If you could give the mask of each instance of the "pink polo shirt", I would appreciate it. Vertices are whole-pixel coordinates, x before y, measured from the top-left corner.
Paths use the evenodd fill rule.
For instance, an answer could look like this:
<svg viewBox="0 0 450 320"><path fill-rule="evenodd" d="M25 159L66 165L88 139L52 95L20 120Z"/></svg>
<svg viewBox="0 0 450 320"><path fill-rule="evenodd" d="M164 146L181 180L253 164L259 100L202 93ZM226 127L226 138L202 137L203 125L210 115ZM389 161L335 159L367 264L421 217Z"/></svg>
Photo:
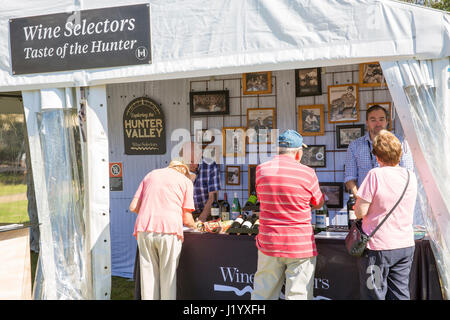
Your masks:
<svg viewBox="0 0 450 320"><path fill-rule="evenodd" d="M357 196L370 203L367 215L363 219L362 227L365 233L370 234L383 219L392 208L401 196L407 181L407 173L405 168L388 166L370 170L357 192ZM409 185L403 198L397 207L382 226L378 230L369 242L367 248L373 250L390 250L414 246L413 219L417 193L417 182L415 174L410 171L410 180Z"/></svg>
<svg viewBox="0 0 450 320"><path fill-rule="evenodd" d="M139 213L136 221L133 235L136 237L138 232L152 232L170 234L177 234L179 238L183 239L183 222L182 218L183 208L194 211L193 189L193 185L192 181L177 171L171 168L164 168L154 170L147 174L140 184L136 192L134 197L140 199L141 203Z"/></svg>

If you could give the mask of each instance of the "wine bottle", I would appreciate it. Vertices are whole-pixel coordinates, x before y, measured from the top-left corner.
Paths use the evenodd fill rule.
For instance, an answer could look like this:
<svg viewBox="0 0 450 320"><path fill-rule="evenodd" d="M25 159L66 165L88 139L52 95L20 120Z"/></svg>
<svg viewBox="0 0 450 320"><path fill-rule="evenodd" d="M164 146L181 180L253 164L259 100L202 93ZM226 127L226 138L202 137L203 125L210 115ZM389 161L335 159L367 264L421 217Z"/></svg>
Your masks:
<svg viewBox="0 0 450 320"><path fill-rule="evenodd" d="M353 193L350 192L349 198L347 202L348 225L349 230L351 226L357 219L354 208L356 201L354 196Z"/></svg>
<svg viewBox="0 0 450 320"><path fill-rule="evenodd" d="M251 195L250 196L245 204L244 208L250 208L249 210L255 206L257 201L257 195L255 191L252 191Z"/></svg>
<svg viewBox="0 0 450 320"><path fill-rule="evenodd" d="M214 200L212 204L211 205L211 216L212 220L216 220L216 219L220 218L220 208L219 204L217 200L217 193L214 193Z"/></svg>
<svg viewBox="0 0 450 320"><path fill-rule="evenodd" d="M235 191L233 201L232 200L231 214L231 218L232 220L236 220L237 218L241 213L241 209L239 201L237 194Z"/></svg>
<svg viewBox="0 0 450 320"><path fill-rule="evenodd" d="M252 217L251 215L247 215L244 222L242 223L241 228L246 229L250 229L252 226Z"/></svg>
<svg viewBox="0 0 450 320"><path fill-rule="evenodd" d="M227 193L224 193L224 199L221 208L221 220L224 221L230 220L230 206L228 202L227 195Z"/></svg>
<svg viewBox="0 0 450 320"><path fill-rule="evenodd" d="M316 209L315 211L316 221L315 227L317 232L326 231L327 227L327 222L326 222L328 215L328 209L326 205L326 203L324 203L322 207L320 209Z"/></svg>
<svg viewBox="0 0 450 320"><path fill-rule="evenodd" d="M232 229L236 229L241 227L241 226L244 221L244 219L242 215L240 214L233 222L231 226L230 225L230 230ZM230 232L230 234L234 234L236 232Z"/></svg>
<svg viewBox="0 0 450 320"><path fill-rule="evenodd" d="M251 228L253 230L259 231L259 218L256 218Z"/></svg>

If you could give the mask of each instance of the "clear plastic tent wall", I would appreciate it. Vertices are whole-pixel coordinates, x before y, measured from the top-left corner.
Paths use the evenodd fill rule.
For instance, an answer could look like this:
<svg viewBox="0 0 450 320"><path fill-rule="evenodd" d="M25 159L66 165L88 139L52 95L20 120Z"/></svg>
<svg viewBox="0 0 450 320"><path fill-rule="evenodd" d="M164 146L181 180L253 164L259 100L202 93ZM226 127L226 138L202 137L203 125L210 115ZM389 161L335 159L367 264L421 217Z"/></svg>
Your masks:
<svg viewBox="0 0 450 320"><path fill-rule="evenodd" d="M408 141L415 146L412 151L421 182L419 186L418 195L425 226L431 240L431 246L436 260L441 282L444 297L450 300L450 186L448 182L450 178L450 142L449 67L449 58L437 60L421 61L413 60L381 63L387 82Z"/></svg>
<svg viewBox="0 0 450 320"><path fill-rule="evenodd" d="M85 257L86 235L85 220L83 214L84 206L83 168L81 158L80 130L77 121L77 114L76 109L48 109L38 113L37 117L43 158L45 165L45 172L44 176L47 192L48 210L53 238L52 246L56 275L56 299L84 299L88 298L87 262ZM45 279L41 278L42 272L38 269L34 295L34 299L46 299L46 292L41 287ZM37 267L41 269L41 258Z"/></svg>

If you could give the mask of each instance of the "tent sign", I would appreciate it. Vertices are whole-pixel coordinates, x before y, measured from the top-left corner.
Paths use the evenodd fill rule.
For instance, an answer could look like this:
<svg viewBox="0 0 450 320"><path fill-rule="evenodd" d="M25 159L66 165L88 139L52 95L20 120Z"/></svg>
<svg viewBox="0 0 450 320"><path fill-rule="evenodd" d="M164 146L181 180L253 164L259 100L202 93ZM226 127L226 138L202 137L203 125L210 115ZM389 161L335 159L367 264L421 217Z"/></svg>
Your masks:
<svg viewBox="0 0 450 320"><path fill-rule="evenodd" d="M13 75L110 67L144 64L151 64L150 23L150 10L148 4L136 5L87 10L38 16L10 19L11 71Z"/></svg>
<svg viewBox="0 0 450 320"><path fill-rule="evenodd" d="M115 162L109 164L109 168L110 186L110 191L123 191L123 167L121 162Z"/></svg>
<svg viewBox="0 0 450 320"><path fill-rule="evenodd" d="M123 122L125 154L130 155L150 155L165 154L166 152L165 121L163 112L159 104L147 97L140 97L131 101L125 108L123 116Z"/></svg>

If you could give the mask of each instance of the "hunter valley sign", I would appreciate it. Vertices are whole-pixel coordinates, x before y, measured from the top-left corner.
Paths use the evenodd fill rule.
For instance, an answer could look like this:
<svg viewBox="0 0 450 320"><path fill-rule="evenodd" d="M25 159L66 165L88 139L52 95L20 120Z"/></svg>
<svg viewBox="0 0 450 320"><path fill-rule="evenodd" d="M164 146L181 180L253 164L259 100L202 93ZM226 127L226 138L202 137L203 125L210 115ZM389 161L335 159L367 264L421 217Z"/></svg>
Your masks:
<svg viewBox="0 0 450 320"><path fill-rule="evenodd" d="M121 66L151 63L150 24L149 14L150 10L148 4L137 5L105 8L12 19L10 21L10 35L12 75L49 72Z"/></svg>
<svg viewBox="0 0 450 320"><path fill-rule="evenodd" d="M125 154L134 155L147 154L145 155L166 154L165 124L163 112L158 104L148 97L139 97L130 102L125 109L123 116L124 143L125 149Z"/></svg>

